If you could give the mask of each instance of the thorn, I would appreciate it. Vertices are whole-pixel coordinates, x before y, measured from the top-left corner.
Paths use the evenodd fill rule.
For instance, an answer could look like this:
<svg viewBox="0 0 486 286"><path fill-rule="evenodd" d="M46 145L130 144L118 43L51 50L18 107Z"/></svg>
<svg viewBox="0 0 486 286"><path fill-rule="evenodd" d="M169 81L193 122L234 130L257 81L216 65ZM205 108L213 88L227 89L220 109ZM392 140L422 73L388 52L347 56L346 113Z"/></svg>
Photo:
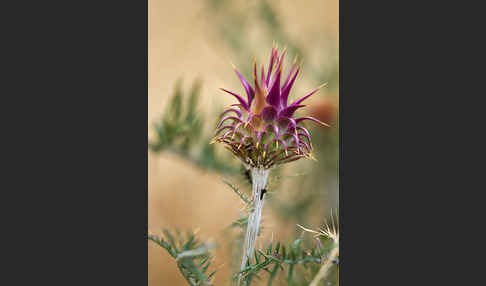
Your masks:
<svg viewBox="0 0 486 286"><path fill-rule="evenodd" d="M313 155L312 153L309 153L309 158L312 160L317 162L317 160Z"/></svg>
<svg viewBox="0 0 486 286"><path fill-rule="evenodd" d="M332 127L330 125L319 120L318 121L319 124L327 127Z"/></svg>
<svg viewBox="0 0 486 286"><path fill-rule="evenodd" d="M321 89L321 88L326 86L327 88L328 82L326 82L322 84L316 89Z"/></svg>

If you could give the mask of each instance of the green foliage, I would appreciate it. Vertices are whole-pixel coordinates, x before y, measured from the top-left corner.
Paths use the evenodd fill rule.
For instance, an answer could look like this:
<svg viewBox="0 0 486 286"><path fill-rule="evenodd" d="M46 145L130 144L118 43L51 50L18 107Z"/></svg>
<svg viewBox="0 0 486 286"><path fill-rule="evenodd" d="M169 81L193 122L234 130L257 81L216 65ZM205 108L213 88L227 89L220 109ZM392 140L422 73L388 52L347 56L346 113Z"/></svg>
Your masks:
<svg viewBox="0 0 486 286"><path fill-rule="evenodd" d="M198 102L201 88L201 83L198 79L194 82L188 96L185 95L182 86L182 80L178 80L173 94L161 119L153 124L156 134L156 140L149 143L149 147L153 152L169 151L192 163L202 169L214 170L226 174L234 174L239 172L239 170L226 162L230 161L219 158L216 154L214 145L209 144L210 136L202 134L204 123L203 115L197 109Z"/></svg>
<svg viewBox="0 0 486 286"><path fill-rule="evenodd" d="M196 81L193 85L190 94L185 103L183 102L184 96L182 88L182 82L180 79L176 85L173 97L172 96L161 121L154 123L154 127L158 137L158 141L150 144L151 149L155 151L163 150L174 144L178 144L182 151L187 151L194 141L201 137L201 116L196 113L196 107L198 100L201 85L200 81Z"/></svg>
<svg viewBox="0 0 486 286"><path fill-rule="evenodd" d="M229 182L225 180L222 181L231 188L246 204L250 204L251 200L235 186Z"/></svg>
<svg viewBox="0 0 486 286"><path fill-rule="evenodd" d="M243 270L234 276L235 280L240 273L246 285L250 285L253 278L258 277L261 279L261 273L268 272L267 285L272 285L279 273L285 279L288 285L308 285L312 281L307 278L309 277L312 279L318 272L322 263L327 259L327 255L334 245L332 241L326 238L316 238L317 241L312 248L305 251L303 245L304 239L301 237L286 246L279 242L276 244L271 243L266 247L264 251L260 250L256 250L254 254L252 263L249 262ZM296 276L296 271L299 271L300 275ZM333 277L334 282L338 277Z"/></svg>
<svg viewBox="0 0 486 286"><path fill-rule="evenodd" d="M248 217L243 217L238 219L231 224L230 227L235 228L233 227L238 227L242 229L243 230L245 230L248 223Z"/></svg>
<svg viewBox="0 0 486 286"><path fill-rule="evenodd" d="M194 233L188 232L185 237L180 233L176 231L176 236L167 230L164 230L165 239L154 235L149 235L148 239L165 249L176 261L178 267L181 273L189 284L190 285L211 285L210 281L215 272L215 271L207 274L209 266L211 265L211 257L209 252L214 246L208 243L199 243Z"/></svg>

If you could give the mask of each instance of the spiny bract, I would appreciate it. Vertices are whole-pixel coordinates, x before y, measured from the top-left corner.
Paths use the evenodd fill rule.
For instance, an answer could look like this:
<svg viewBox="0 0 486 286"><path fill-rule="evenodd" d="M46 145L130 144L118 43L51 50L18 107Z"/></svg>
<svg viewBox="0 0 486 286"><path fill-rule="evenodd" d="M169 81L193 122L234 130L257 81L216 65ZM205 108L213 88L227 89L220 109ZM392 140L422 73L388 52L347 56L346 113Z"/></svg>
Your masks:
<svg viewBox="0 0 486 286"><path fill-rule="evenodd" d="M303 157L311 158L312 145L309 132L301 123L306 120L310 120L325 126L330 126L310 116L294 118L294 112L305 105L300 104L306 99L318 91L323 85L288 105L288 99L290 91L301 68L294 62L283 84L281 82L282 66L285 54L285 49L280 56L277 48L272 48L267 74L262 64L260 76L258 76L256 60L254 66L254 87L233 67L242 84L247 95L247 100L238 94L221 88L221 90L234 96L239 103L233 104L222 113L222 118L217 126L214 142L220 142L249 167L269 168L273 166L297 160Z"/></svg>

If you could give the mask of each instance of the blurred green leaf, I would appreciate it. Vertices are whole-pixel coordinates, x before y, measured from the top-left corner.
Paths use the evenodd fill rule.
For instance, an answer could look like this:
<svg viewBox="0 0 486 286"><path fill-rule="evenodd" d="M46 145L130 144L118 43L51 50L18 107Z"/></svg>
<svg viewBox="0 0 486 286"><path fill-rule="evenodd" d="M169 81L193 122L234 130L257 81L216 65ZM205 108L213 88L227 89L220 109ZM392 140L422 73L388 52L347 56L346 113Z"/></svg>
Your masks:
<svg viewBox="0 0 486 286"><path fill-rule="evenodd" d="M206 273L211 264L209 251L213 248L212 244L204 243L196 243L195 234L188 231L185 238L180 232L176 231L176 236L168 230L164 230L163 232L167 239L167 240L155 235L149 235L148 239L154 242L158 245L167 250L171 256L175 259L180 272L184 277L189 285L194 286L211 285L210 280L214 274L215 270L208 275Z"/></svg>
<svg viewBox="0 0 486 286"><path fill-rule="evenodd" d="M236 174L240 171L233 166L231 158L229 156L220 158L215 153L214 145L210 145L211 135L207 135L203 136L203 116L197 108L199 100L202 84L201 80L197 79L192 85L189 95L185 96L182 86L182 80L178 80L174 89L174 93L170 99L166 110L161 119L153 123L153 127L156 135L156 140L149 142L149 148L155 152L168 151L174 153L187 160L193 163L199 168L204 169L214 170L224 174Z"/></svg>

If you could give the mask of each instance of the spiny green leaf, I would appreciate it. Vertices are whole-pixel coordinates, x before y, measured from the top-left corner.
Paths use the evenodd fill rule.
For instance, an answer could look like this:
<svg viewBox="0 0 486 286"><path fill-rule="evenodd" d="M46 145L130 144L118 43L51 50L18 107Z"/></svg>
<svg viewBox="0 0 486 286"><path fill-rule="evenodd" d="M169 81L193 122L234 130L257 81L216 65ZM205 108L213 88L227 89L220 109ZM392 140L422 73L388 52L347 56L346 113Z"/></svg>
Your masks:
<svg viewBox="0 0 486 286"><path fill-rule="evenodd" d="M230 225L230 227L237 227L246 228L246 227L248 223L248 217L244 217L246 218L241 218L237 220Z"/></svg>
<svg viewBox="0 0 486 286"><path fill-rule="evenodd" d="M210 257L208 256L207 256L203 258L199 265L201 267L208 261Z"/></svg>
<svg viewBox="0 0 486 286"><path fill-rule="evenodd" d="M195 108L196 108L201 87L201 81L198 79L193 83L187 105L188 107L188 111L186 116L187 120L195 117Z"/></svg>
<svg viewBox="0 0 486 286"><path fill-rule="evenodd" d="M271 286L272 283L278 271L280 265L279 263L275 263L275 264L272 271L271 270L270 276L268 281L267 286Z"/></svg>
<svg viewBox="0 0 486 286"><path fill-rule="evenodd" d="M275 248L274 253L277 254L279 253L280 246L280 242L278 242Z"/></svg>
<svg viewBox="0 0 486 286"><path fill-rule="evenodd" d="M169 105L169 113L175 121L178 121L181 115L182 107L182 98L183 94L182 87L182 79L179 79L177 82L174 95L171 99L171 101Z"/></svg>
<svg viewBox="0 0 486 286"><path fill-rule="evenodd" d="M288 272L288 276L287 280L289 284L291 283L292 279L293 272L294 268L294 264L290 264L289 267Z"/></svg>
<svg viewBox="0 0 486 286"><path fill-rule="evenodd" d="M211 272L208 276L209 280L216 272L216 270L215 270Z"/></svg>
<svg viewBox="0 0 486 286"><path fill-rule="evenodd" d="M270 255L272 250L272 244L271 241L267 250L266 254Z"/></svg>
<svg viewBox="0 0 486 286"><path fill-rule="evenodd" d="M210 261L211 257L207 252L213 247L212 244L206 244L198 245L197 240L194 234L189 232L186 234L187 240L185 240L183 235L178 231L175 232L179 243L181 247L180 253L175 246L176 245L174 236L170 231L165 229L163 232L169 241L168 243L162 238L149 234L148 239L153 241L164 248L175 258L181 274L183 275L187 282L191 285L209 285L209 279L213 276L216 271L213 271L208 277L204 274L211 265Z"/></svg>
<svg viewBox="0 0 486 286"><path fill-rule="evenodd" d="M189 239L188 240L185 244L184 243L181 249L182 251L187 250L192 248L195 237L194 235L190 234L188 234Z"/></svg>
<svg viewBox="0 0 486 286"><path fill-rule="evenodd" d="M244 194L235 186L231 183L229 181L223 180L223 182L231 188L234 192L235 193L247 204L251 203L250 202L250 199Z"/></svg>
<svg viewBox="0 0 486 286"><path fill-rule="evenodd" d="M211 262L208 262L201 270L203 273L206 272L206 271L211 264Z"/></svg>
<svg viewBox="0 0 486 286"><path fill-rule="evenodd" d="M172 248L174 248L176 252L180 252L179 251L176 245L175 240L173 236L168 230L164 229L163 232L166 236Z"/></svg>

